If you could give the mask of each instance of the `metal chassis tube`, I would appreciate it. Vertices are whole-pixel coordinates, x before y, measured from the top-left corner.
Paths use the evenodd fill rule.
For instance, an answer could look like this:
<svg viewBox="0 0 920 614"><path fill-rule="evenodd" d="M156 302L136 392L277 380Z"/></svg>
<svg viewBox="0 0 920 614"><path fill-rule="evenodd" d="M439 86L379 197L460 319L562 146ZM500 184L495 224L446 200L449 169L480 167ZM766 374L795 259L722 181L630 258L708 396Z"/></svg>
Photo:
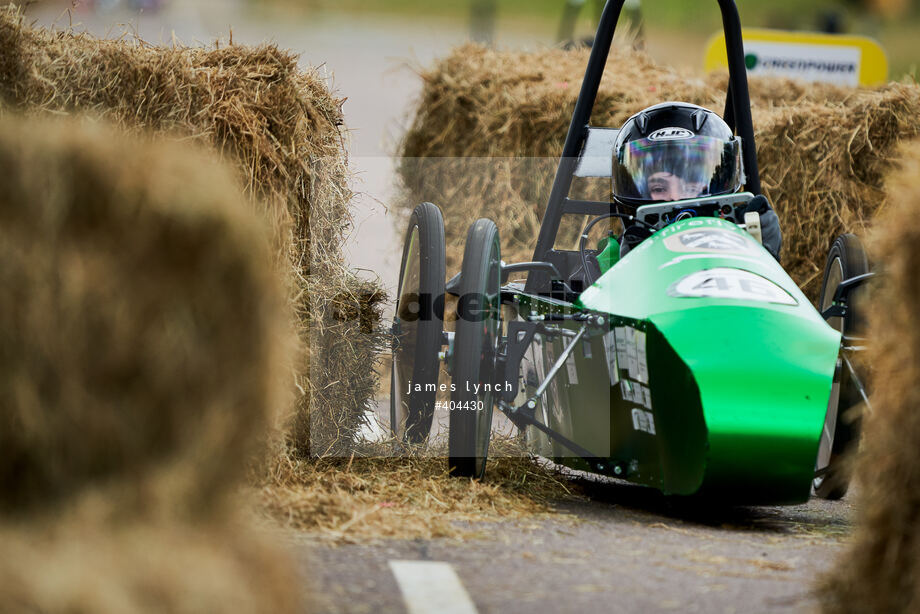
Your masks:
<svg viewBox="0 0 920 614"><path fill-rule="evenodd" d="M584 324L574 335L553 364L543 381L532 396L520 406L514 407L501 398L498 403L499 409L517 426L523 430L523 426L533 426L561 444L579 456L586 459L593 459L597 456L554 430L538 421L533 415L536 407L536 401L545 391L555 378L577 345L588 331L588 324Z"/></svg>

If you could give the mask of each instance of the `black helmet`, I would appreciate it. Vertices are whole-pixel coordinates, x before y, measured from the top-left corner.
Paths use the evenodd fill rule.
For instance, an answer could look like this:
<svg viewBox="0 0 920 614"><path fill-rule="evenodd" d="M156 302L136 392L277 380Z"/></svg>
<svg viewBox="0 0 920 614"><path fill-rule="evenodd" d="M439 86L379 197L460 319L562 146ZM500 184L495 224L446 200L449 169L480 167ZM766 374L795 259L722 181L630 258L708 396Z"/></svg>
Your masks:
<svg viewBox="0 0 920 614"><path fill-rule="evenodd" d="M616 138L612 172L612 187L614 197L625 204L639 205L655 201L667 201L736 192L744 182L740 137L735 136L727 124L714 112L692 104L680 102L667 102L647 108L626 121Z"/></svg>

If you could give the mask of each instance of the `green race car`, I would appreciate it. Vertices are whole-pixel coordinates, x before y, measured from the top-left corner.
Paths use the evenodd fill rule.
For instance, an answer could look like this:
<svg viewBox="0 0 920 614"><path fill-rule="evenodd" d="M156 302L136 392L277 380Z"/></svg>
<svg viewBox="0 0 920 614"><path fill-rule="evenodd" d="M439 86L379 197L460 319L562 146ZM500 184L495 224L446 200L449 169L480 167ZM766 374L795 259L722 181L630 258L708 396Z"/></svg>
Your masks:
<svg viewBox="0 0 920 614"><path fill-rule="evenodd" d="M626 144L623 131L587 125L623 1L609 0L604 9L531 263L502 263L498 227L484 218L470 227L460 273L446 281L444 231L440 209L428 202L417 207L410 220L402 261L393 334L390 419L393 432L404 441L423 442L431 430L440 366L446 364L450 373L449 466L454 475L481 478L485 473L493 410L498 409L523 431L532 452L568 466L653 487L667 494L705 497L741 504L792 504L806 500L812 492L830 499L844 495L848 480L844 453L859 434L858 408L867 400L851 356L861 348L852 331L858 324L849 296L871 275L863 251L853 235L841 236L830 249L818 312L779 264L755 209L760 190L739 17L733 0L720 0L730 71L725 114L708 122L726 126L730 133L720 141L706 131L706 115L690 107L686 127L650 128ZM573 177L609 176L614 187L609 203L569 198ZM559 250L553 246L565 215L588 215L579 250ZM625 230L589 250L586 239L596 224L620 219ZM457 297L456 331L444 332L445 296ZM526 282L507 282L512 273L527 273ZM663 171L658 163L670 156L672 166ZM705 170L699 177L689 177L687 168ZM666 184L679 174L684 183Z"/></svg>

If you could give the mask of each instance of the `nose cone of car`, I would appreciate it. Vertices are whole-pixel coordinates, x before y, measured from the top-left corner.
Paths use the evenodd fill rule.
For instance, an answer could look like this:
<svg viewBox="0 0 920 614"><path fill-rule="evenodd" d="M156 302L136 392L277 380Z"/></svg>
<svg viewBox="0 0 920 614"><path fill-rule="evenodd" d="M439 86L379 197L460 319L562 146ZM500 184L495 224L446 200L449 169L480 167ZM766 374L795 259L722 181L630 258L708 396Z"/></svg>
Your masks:
<svg viewBox="0 0 920 614"><path fill-rule="evenodd" d="M807 500L841 336L829 327L774 259L741 229L720 219L680 221L646 240L612 268L578 299L582 307L609 314L614 325L633 322L647 330L648 381L659 442L661 474L658 486L671 493L730 497L736 503L792 503Z"/></svg>

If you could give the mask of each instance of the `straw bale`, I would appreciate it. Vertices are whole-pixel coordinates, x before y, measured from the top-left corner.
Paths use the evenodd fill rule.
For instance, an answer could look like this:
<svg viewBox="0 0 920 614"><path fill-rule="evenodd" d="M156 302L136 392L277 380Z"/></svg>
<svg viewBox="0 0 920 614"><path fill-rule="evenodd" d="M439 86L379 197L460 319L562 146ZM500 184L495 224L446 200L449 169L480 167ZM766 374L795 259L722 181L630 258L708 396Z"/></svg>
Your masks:
<svg viewBox="0 0 920 614"><path fill-rule="evenodd" d="M920 438L920 335L916 324L917 306L920 302L920 196L920 140L902 149L903 161L887 182L888 198L871 237L870 247L876 261L882 263L881 277L871 291L871 309L867 309L869 349L867 363L872 365L872 412L863 421L863 439L855 475L859 483L855 538L851 546L839 559L831 575L822 586L825 612L920 612L920 459L917 452L917 442Z"/></svg>
<svg viewBox="0 0 920 614"><path fill-rule="evenodd" d="M283 267L303 349L302 358L295 371L297 397L293 412L295 422L308 423L311 409L318 415L320 425L335 425L327 432L313 433L326 450L338 436L342 448L359 427L377 380L373 370L365 367L373 361L381 334L355 334L359 327L345 327L332 315L342 311L336 303L362 301L359 310L367 318L377 313L383 296L378 286L371 289L346 268L341 246L350 224L347 158L344 149L342 101L331 94L316 69L299 69L296 56L273 45L202 48L152 46L127 35L115 40L100 40L85 33L50 31L28 27L20 10L11 5L0 11L0 102L28 113L91 112L112 121L129 131L154 130L212 145L221 157L236 166L253 207L273 225L276 260ZM328 353L344 345L344 352L327 371ZM343 366L353 369L348 385L339 377ZM325 391L311 401L311 387ZM300 449L308 450L309 442L300 442Z"/></svg>
<svg viewBox="0 0 920 614"><path fill-rule="evenodd" d="M500 51L474 44L468 44L457 48L446 58L420 73L424 86L413 123L401 146L406 157L459 157L556 156L560 154L589 55L586 49L547 49L534 52ZM702 79L687 71L656 64L647 54L622 46L612 51L599 92L592 121L593 125L618 127L632 114L648 106L669 100L681 100L720 110L723 106L727 75L719 72ZM779 79L752 80L751 96L754 107L766 107L804 100L843 99L850 91L832 86L805 84Z"/></svg>
<svg viewBox="0 0 920 614"><path fill-rule="evenodd" d="M916 120L920 111L920 86L894 83L874 90L859 90L840 102L809 102L775 109L755 116L763 191L775 206L784 231L783 265L810 296L814 296L819 289L826 254L834 238L847 231L863 236L885 198L884 177L896 158L899 143L920 134L920 125Z"/></svg>
<svg viewBox="0 0 920 614"><path fill-rule="evenodd" d="M295 370L294 420L307 424L311 410L320 416L320 424L335 424L334 432L312 434L326 443L340 436L342 448L359 427L376 383L375 371L365 367L374 361L381 334L353 334L361 327L344 327L332 315L341 312L335 302L358 303L361 314L377 314L383 295L377 287L372 290L345 267L341 246L350 224L347 158L344 149L342 102L330 93L316 69L299 69L296 56L273 45L202 48L152 46L131 37L103 41L84 33L48 31L29 27L18 9L11 6L0 10L0 102L28 113L92 112L130 131L154 130L212 145L222 158L236 166L253 207L272 224L276 258L287 278L291 307L296 314L303 357ZM337 360L338 369L310 371L310 363L323 367L332 348L346 344L347 350ZM343 365L353 368L348 379L337 379ZM310 399L311 387L327 391L315 400ZM309 442L300 442L300 449L308 450Z"/></svg>
<svg viewBox="0 0 920 614"><path fill-rule="evenodd" d="M538 157L559 156L590 51L581 48L573 50L548 49L535 52L496 51L474 43L456 48L449 56L421 74L424 86L413 124L402 142L403 156L410 157ZM622 47L611 54L607 75L598 94L594 124L618 126L635 110L663 100L684 98L702 104L714 104L713 92L708 89L705 81L676 70L657 67L646 54Z"/></svg>
<svg viewBox="0 0 920 614"><path fill-rule="evenodd" d="M0 613L41 612L47 614L188 614L204 612L234 612L256 614L267 612L290 613L302 611L303 583L276 545L262 535L242 526L205 526L177 524L121 524L114 526L72 517L59 522L35 524L23 527L0 526Z"/></svg>
<svg viewBox="0 0 920 614"><path fill-rule="evenodd" d="M445 213L449 267L458 267L462 254L462 244L470 223L483 214L496 220L502 232L504 260L529 260L588 57L588 50L497 51L467 44L420 74L424 85L414 120L403 142L400 175L405 188L402 211L410 211L418 201L429 200L441 206ZM844 230L860 230L878 207L882 175L893 154L894 144L920 131L915 119L920 109L920 89L914 84L892 84L877 90L858 90L775 79L752 79L750 85L762 183L780 215L784 231L784 261L794 278L811 293L817 290L815 276L834 237ZM617 127L642 108L667 100L683 100L721 111L728 76L717 73L704 78L657 64L641 52L626 48L614 49L598 94L592 125ZM606 181L584 181L584 196L599 199L610 194ZM567 245L580 229L577 224L565 230Z"/></svg>
<svg viewBox="0 0 920 614"><path fill-rule="evenodd" d="M322 306L323 312L315 312L314 321L321 322L322 328L314 326L311 336L314 349L310 357L310 368L317 377L311 378L311 411L296 411L292 425L292 442L301 457L330 455L347 456L354 445L356 429L363 425L370 400L374 399L378 383L376 364L382 349L388 346L388 337L381 327L381 314L386 298L378 283L360 279L347 272L341 279L322 277L312 280L309 287L314 308Z"/></svg>
<svg viewBox="0 0 920 614"><path fill-rule="evenodd" d="M0 278L0 483L0 511L22 515L63 502L93 484L114 488L122 510L155 508L161 503L191 517L216 512L224 496L238 485L285 395L279 391L277 374L289 368L285 301L267 249L269 233L244 203L233 174L197 149L175 143L130 141L102 125L70 121L30 120L9 113L0 123Z"/></svg>
<svg viewBox="0 0 920 614"><path fill-rule="evenodd" d="M5 290L0 299L0 485L0 612L96 613L191 612L300 612L302 586L284 551L263 533L254 530L238 492L254 452L265 453L264 442L288 387L282 376L290 371L289 312L269 246L272 233L245 202L235 174L201 148L124 133L88 119L27 119L5 110L0 122L0 283Z"/></svg>

